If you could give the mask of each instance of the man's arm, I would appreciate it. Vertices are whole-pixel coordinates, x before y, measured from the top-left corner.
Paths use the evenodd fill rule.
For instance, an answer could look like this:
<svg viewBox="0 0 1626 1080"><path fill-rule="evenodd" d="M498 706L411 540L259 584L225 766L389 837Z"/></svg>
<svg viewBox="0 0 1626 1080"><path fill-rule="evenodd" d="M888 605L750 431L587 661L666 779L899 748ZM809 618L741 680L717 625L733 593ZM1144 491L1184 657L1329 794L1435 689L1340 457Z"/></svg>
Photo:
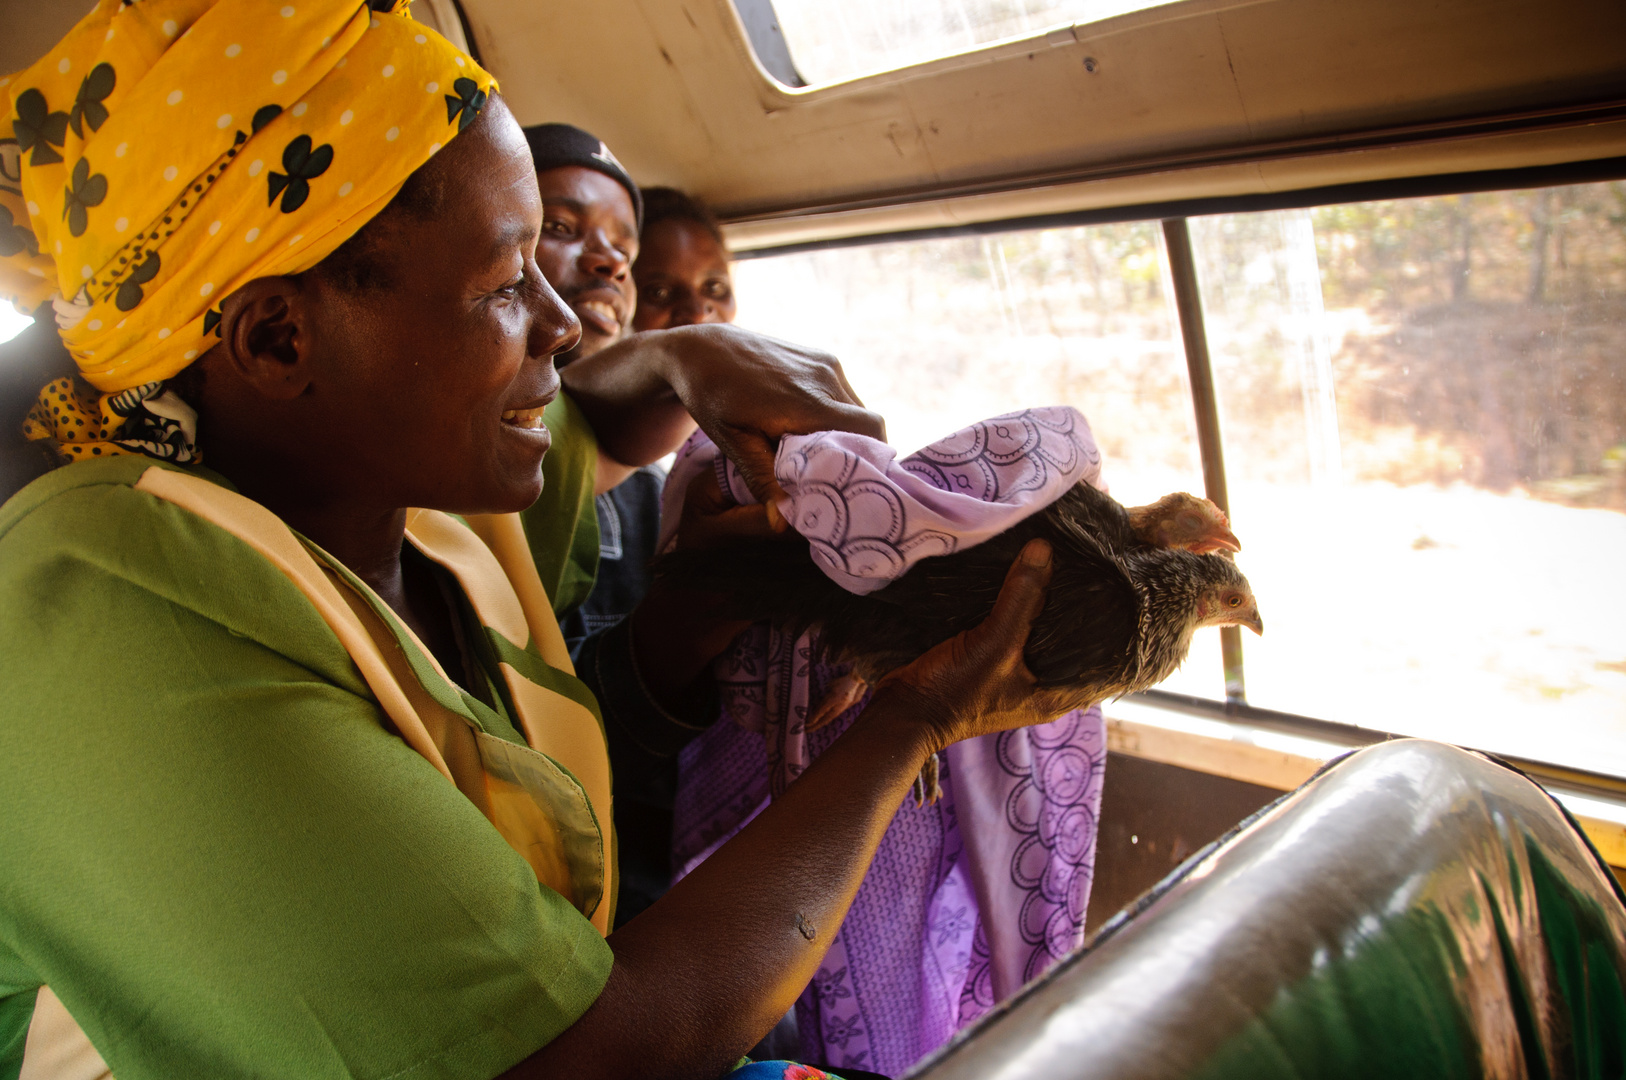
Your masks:
<svg viewBox="0 0 1626 1080"><path fill-rule="evenodd" d="M885 439L884 421L865 408L844 377L839 362L831 355L726 325L703 325L635 335L570 365L561 372L564 387L586 415L598 438L601 453L597 489L606 490L637 468L678 449L697 423L737 465L751 490L765 503L782 495L772 473L776 440L785 434L839 429Z"/></svg>

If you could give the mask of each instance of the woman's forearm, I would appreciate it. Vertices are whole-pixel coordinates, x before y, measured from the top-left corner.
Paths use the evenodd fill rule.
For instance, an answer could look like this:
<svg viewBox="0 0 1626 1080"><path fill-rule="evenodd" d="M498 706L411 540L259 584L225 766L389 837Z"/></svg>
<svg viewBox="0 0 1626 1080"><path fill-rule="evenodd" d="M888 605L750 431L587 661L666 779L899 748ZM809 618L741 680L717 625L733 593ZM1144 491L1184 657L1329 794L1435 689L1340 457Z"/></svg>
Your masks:
<svg viewBox="0 0 1626 1080"><path fill-rule="evenodd" d="M725 1072L789 1008L815 972L844 917L880 841L930 750L929 725L907 714L925 703L904 688L878 696L864 716L758 817L650 909L610 937L616 963L601 997L564 1035L507 1075L513 1080L540 1076L627 1077L646 1075L651 1062L659 1061L661 1076L711 1078Z"/></svg>

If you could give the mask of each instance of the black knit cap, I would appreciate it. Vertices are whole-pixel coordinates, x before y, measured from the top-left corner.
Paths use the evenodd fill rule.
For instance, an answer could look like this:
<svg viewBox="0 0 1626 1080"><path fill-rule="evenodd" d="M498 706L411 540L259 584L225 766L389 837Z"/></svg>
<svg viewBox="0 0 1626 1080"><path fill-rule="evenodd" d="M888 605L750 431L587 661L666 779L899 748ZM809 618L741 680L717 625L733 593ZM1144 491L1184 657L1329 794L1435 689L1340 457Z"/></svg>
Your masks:
<svg viewBox="0 0 1626 1080"><path fill-rule="evenodd" d="M641 233L643 221L643 202L640 190L603 141L582 129L564 123L550 123L525 127L523 131L531 150L537 172L568 166L578 166L599 171L621 184L628 192L634 207L637 227Z"/></svg>

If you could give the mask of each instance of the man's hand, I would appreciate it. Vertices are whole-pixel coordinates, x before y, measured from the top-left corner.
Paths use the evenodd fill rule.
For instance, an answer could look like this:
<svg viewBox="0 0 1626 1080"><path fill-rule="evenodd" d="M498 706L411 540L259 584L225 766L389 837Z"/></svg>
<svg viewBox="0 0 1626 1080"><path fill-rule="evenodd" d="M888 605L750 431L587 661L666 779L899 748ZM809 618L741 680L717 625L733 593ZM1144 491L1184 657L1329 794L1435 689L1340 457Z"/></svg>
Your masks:
<svg viewBox="0 0 1626 1080"><path fill-rule="evenodd" d="M786 536L768 512L772 504L736 504L732 497L720 492L714 472L708 470L693 477L688 486L675 539L677 549L706 548L744 541L781 539Z"/></svg>
<svg viewBox="0 0 1626 1080"><path fill-rule="evenodd" d="M774 475L774 453L780 436L830 430L850 431L885 441L884 419L867 409L847 381L838 360L827 353L720 324L687 327L665 332L670 353L666 370L670 384L699 426L738 467L751 492L762 502L770 505L785 496Z"/></svg>
<svg viewBox="0 0 1626 1080"><path fill-rule="evenodd" d="M738 467L751 490L766 505L784 497L772 471L776 444L781 436L841 429L884 440L884 420L865 408L846 380L837 359L827 354L720 323L638 334L566 367L561 374L565 387L591 421L604 455L632 469L676 450L697 423Z"/></svg>

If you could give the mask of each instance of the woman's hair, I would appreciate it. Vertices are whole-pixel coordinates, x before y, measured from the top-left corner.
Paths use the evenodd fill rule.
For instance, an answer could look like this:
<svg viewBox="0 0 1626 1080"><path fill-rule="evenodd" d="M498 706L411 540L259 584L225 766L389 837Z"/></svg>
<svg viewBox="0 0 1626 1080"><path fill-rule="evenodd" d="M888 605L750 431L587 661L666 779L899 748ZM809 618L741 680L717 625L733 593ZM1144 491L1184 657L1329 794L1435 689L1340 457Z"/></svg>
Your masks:
<svg viewBox="0 0 1626 1080"><path fill-rule="evenodd" d="M647 235L650 228L660 221L669 220L689 222L699 225L715 240L724 253L728 253L728 247L716 217L699 201L676 189L668 187L650 187L642 189L644 204L643 234Z"/></svg>

